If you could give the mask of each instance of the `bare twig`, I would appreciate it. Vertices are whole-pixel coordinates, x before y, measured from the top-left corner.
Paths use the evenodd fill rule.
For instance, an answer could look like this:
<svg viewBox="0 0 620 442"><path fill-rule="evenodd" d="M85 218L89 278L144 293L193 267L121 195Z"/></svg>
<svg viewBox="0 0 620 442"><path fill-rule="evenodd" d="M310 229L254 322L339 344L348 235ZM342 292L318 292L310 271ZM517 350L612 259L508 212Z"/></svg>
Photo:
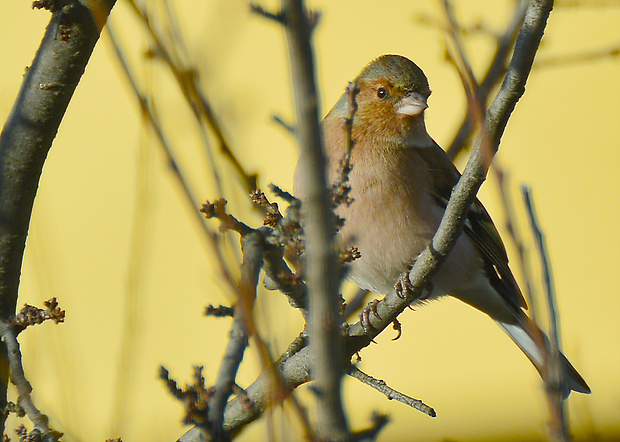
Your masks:
<svg viewBox="0 0 620 442"><path fill-rule="evenodd" d="M217 218L220 222L220 232L223 233L229 230L232 230L238 233L242 236L249 234L253 229L252 229L244 223L240 221L232 215L228 214L225 209L227 201L222 198L212 203L208 201L200 207L200 212L205 215L206 219Z"/></svg>
<svg viewBox="0 0 620 442"><path fill-rule="evenodd" d="M213 389L206 386L205 378L202 373L203 371L203 366L194 366L193 378L193 382L187 385L183 388L178 387L177 383L170 375L169 371L163 366L160 366L159 378L164 382L168 392L184 405L185 413L183 420L183 424L192 424L196 425L203 431L211 431L210 423L207 418L207 414L209 406L209 400L213 394Z"/></svg>
<svg viewBox="0 0 620 442"><path fill-rule="evenodd" d="M65 311L59 308L56 298L52 298L49 300L44 302L44 309L39 308L28 304L25 304L23 308L16 315L9 318L8 323L18 334L29 326L40 324L47 320L51 320L56 324L64 322L65 318Z"/></svg>
<svg viewBox="0 0 620 442"><path fill-rule="evenodd" d="M535 66L537 68L558 67L565 66L570 64L583 63L602 60L609 58L620 58L620 45L615 45L610 47L596 50L556 56L553 57L549 56L536 61Z"/></svg>
<svg viewBox="0 0 620 442"><path fill-rule="evenodd" d="M349 320L357 310L361 309L365 305L365 301L370 291L363 289L359 289L351 300L347 302L343 315L346 320Z"/></svg>
<svg viewBox="0 0 620 442"><path fill-rule="evenodd" d="M19 344L17 337L18 332L15 327L4 321L0 321L0 332L2 340L6 346L9 365L11 382L17 387L18 393L18 405L23 409L34 425L34 430L40 434L45 442L59 441L63 434L56 431L51 428L48 423L48 417L39 410L34 404L31 397L32 387L26 378L22 363L22 357Z"/></svg>
<svg viewBox="0 0 620 442"><path fill-rule="evenodd" d="M213 304L208 304L205 308L203 312L204 316L211 316L219 318L226 317L232 317L234 314L234 308L222 305L216 308Z"/></svg>
<svg viewBox="0 0 620 442"><path fill-rule="evenodd" d="M278 115L273 115L272 118L273 121L278 124L282 127L290 134L294 135L295 133L295 129L292 125L287 122L283 120L283 118Z"/></svg>
<svg viewBox="0 0 620 442"><path fill-rule="evenodd" d="M333 440L345 439L349 433L340 395L340 386L342 375L342 344L339 287L341 274L334 248L334 216L331 210L325 170L326 161L319 127L318 98L315 85L313 53L310 40L312 25L302 0L282 0L284 17L296 111L296 134L300 148L301 178L308 186L303 208L306 243L305 270L308 283L310 304L309 333L313 357L318 419L318 437Z"/></svg>
<svg viewBox="0 0 620 442"><path fill-rule="evenodd" d="M351 366L347 372L352 377L386 395L389 400L396 400L405 404L431 417L436 417L436 413L434 409L418 399L413 398L402 393L390 387L382 380L377 379L363 372L354 366Z"/></svg>
<svg viewBox="0 0 620 442"><path fill-rule="evenodd" d="M351 160L351 156L355 141L352 137L353 121L358 108L356 100L356 97L359 92L356 82L350 81L346 89L347 97L347 116L345 120L345 131L347 136L345 152L338 169L338 178L332 187L333 197L335 205L343 204L349 206L353 201L350 195L351 187L349 183L349 175L352 169Z"/></svg>
<svg viewBox="0 0 620 442"><path fill-rule="evenodd" d="M283 25L286 25L286 15L281 12L276 13L269 11L265 10L262 6L252 3L251 2L250 7L251 11L263 17L277 22Z"/></svg>
<svg viewBox="0 0 620 442"><path fill-rule="evenodd" d="M554 440L561 441L568 441L569 439L562 392L567 390L563 386L563 378L561 370L561 359L559 347L559 321L556 304L551 265L548 255L545 238L538 222L531 194L531 189L527 186L521 186L522 195L527 209L531 229L532 229L539 254L542 268L543 284L545 290L549 319L549 334L550 350L546 365L547 373L544 377L550 409L551 419L550 424L551 434Z"/></svg>
<svg viewBox="0 0 620 442"><path fill-rule="evenodd" d="M516 225L517 220L512 203L512 199L508 196L507 173L499 161L495 160L493 164L492 170L495 174L505 214L506 220L505 228L509 237L517 250L518 256L518 262L525 284L525 288L521 290L525 294L529 308L530 315L533 321L537 322L537 307L534 301L532 278L529 272L529 268L526 250L523 240Z"/></svg>
<svg viewBox="0 0 620 442"><path fill-rule="evenodd" d="M259 231L254 231L242 236L242 243L243 261L241 267L241 280L239 286L239 296L234 311L234 317L229 336L229 341L219 369L217 380L214 386L214 393L209 402L208 418L212 428L212 432L216 440L227 440L223 428L223 415L227 400L232 391L238 369L249 341L249 337L254 327L249 324L253 322L252 312L256 296L256 290L260 271L263 264L263 238Z"/></svg>
<svg viewBox="0 0 620 442"><path fill-rule="evenodd" d="M383 413L373 412L371 416L371 427L361 430L352 431L350 440L351 442L376 441L380 432L389 422L389 417Z"/></svg>

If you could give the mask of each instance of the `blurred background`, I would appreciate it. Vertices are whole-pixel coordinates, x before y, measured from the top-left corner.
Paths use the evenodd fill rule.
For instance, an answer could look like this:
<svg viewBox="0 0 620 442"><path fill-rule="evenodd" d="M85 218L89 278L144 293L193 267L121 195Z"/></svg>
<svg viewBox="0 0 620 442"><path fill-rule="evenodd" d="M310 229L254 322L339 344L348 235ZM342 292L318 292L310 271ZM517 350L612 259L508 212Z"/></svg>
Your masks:
<svg viewBox="0 0 620 442"><path fill-rule="evenodd" d="M107 30L98 44L63 121L44 168L32 218L22 273L19 302L39 305L55 295L67 313L66 324L35 326L20 336L26 373L34 388L34 400L69 441L92 441L121 436L124 441L174 440L184 433L181 405L168 395L156 374L163 363L177 380L189 382L193 364L204 365L208 384L214 382L231 321L201 317L205 304L231 304L232 292L164 154L160 141L142 113ZM616 1L557 1L526 90L506 129L497 159L507 173L506 189L515 207L517 227L526 241L536 296L542 296L539 268L519 195L519 184L532 185L539 219L546 234L555 280L564 351L590 385L592 396L573 394L567 402L572 433L577 440L620 440L620 232L620 203L617 166L620 159L620 2ZM345 404L353 429L366 427L373 409L389 414L391 420L379 440L539 440L547 437L547 409L540 377L518 348L484 315L453 299L444 299L400 316L404 335L394 343L388 330L362 352L361 369L435 408L439 416L434 420L348 378L344 384ZM294 140L272 116L294 123L283 28L252 13L246 0L147 1L146 6L153 29L179 44L183 64L192 68L221 125L222 133L244 170L258 174L259 188L273 182L290 191L298 151ZM439 1L313 1L307 3L323 14L314 36L317 78L323 115L364 65L381 54L394 53L412 58L427 74L433 92L426 115L429 132L443 147L450 143L467 107L458 74L446 58L445 15ZM220 155L214 133L198 124L142 21L126 1L118 0L109 22L139 90L149 100L185 180L199 203L225 196L230 212L254 227L261 225L234 167ZM49 19L47 11L32 11L28 1L5 2L0 20L0 119L5 121ZM463 38L475 73L481 77L494 51L494 35L502 34L513 13L513 1L454 0L456 17L467 32ZM273 355L279 355L304 326L300 316L278 292L260 291L256 311L259 328ZM522 278L514 249L505 232L505 215L496 180L492 174L479 194L505 238L518 278ZM269 414L276 440L295 440L300 435L289 404ZM260 370L256 349L250 346L239 374L239 385L248 386ZM234 269L239 256L238 237L230 234L222 244L225 262ZM247 428L239 440L268 440L266 417ZM311 402L306 386L297 393L304 404ZM277 8L276 1L259 1L266 8ZM456 161L462 170L466 155Z"/></svg>

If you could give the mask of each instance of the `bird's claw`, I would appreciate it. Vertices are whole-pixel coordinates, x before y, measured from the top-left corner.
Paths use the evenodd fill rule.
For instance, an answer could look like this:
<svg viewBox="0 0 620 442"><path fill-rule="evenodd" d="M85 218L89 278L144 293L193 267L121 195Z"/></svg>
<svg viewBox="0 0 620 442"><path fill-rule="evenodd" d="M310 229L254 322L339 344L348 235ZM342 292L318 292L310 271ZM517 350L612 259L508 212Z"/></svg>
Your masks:
<svg viewBox="0 0 620 442"><path fill-rule="evenodd" d="M400 322L395 318L393 321L393 329L397 331L397 336L392 339L392 341L398 340L401 337L402 333L402 326Z"/></svg>
<svg viewBox="0 0 620 442"><path fill-rule="evenodd" d="M413 267L409 266L406 271L400 274L394 286L397 296L402 299L410 299L412 302L414 299L414 288L410 280L409 275L412 268ZM423 289L427 292L419 295L417 299L421 300L425 300L431 297L433 290L433 285L432 281L428 281Z"/></svg>
<svg viewBox="0 0 620 442"><path fill-rule="evenodd" d="M413 297L414 291L413 287L409 278L409 273L412 267L409 267L406 271L400 274L395 285L395 290L398 297L402 299L408 299Z"/></svg>
<svg viewBox="0 0 620 442"><path fill-rule="evenodd" d="M372 313L376 318L381 319L377 311L377 306L379 302L378 298L370 301L368 305L361 311L359 315L360 323L366 333L369 334L374 328L370 321L370 314Z"/></svg>

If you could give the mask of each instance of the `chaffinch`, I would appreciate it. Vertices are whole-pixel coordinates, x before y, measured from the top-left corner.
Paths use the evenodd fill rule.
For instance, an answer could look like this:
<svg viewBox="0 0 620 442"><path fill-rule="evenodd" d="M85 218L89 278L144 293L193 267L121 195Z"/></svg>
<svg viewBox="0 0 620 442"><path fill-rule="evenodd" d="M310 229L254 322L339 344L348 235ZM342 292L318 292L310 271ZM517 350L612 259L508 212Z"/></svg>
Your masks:
<svg viewBox="0 0 620 442"><path fill-rule="evenodd" d="M461 176L446 154L430 136L425 127L424 114L431 91L426 77L420 68L407 58L396 55L384 55L369 63L354 80L359 90L356 96L357 110L353 119L350 181L352 204L340 204L335 211L345 221L338 237L343 243L357 247L362 256L350 264L348 277L362 288L384 294L394 291L400 275L409 268L430 242L438 227L453 187ZM508 264L507 254L499 234L483 205L476 199L468 213L463 232L448 257L432 279L432 292L424 299L433 299L446 295L451 295L487 314L510 336L532 362L542 377L547 371L545 367L549 346L547 337L524 312L526 304ZM350 113L345 92L324 119L321 125L328 164L328 176L332 183L338 179L338 170L345 153L348 139L345 122ZM571 390L590 394L590 389L565 356L560 356L567 397ZM295 172L295 193L303 198L304 184Z"/></svg>

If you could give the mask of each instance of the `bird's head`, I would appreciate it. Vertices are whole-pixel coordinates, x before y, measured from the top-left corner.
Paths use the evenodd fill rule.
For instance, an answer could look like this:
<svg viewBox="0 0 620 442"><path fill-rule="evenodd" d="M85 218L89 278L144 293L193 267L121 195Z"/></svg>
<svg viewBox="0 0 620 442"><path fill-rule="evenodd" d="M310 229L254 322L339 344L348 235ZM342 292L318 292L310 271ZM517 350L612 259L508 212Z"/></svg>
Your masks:
<svg viewBox="0 0 620 442"><path fill-rule="evenodd" d="M364 68L355 80L359 91L356 100L358 107L354 120L354 125L373 137L390 138L394 136L403 137L419 130L425 132L423 112L428 107L427 100L431 93L427 79L423 72L417 65L407 58L396 55L384 55L374 60Z"/></svg>

